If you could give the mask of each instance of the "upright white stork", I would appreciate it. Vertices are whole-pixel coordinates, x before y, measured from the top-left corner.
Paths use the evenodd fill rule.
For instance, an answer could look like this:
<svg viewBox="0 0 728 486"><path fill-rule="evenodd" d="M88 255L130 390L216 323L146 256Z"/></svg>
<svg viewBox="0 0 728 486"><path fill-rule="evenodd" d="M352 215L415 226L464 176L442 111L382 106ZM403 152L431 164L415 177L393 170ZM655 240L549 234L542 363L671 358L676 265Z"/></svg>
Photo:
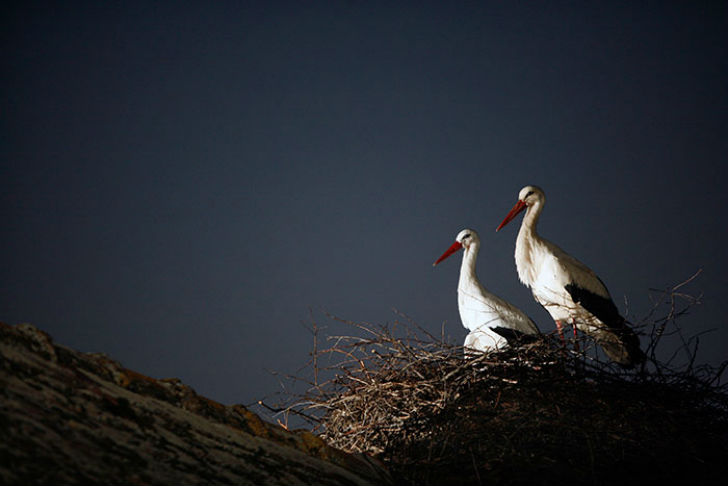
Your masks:
<svg viewBox="0 0 728 486"><path fill-rule="evenodd" d="M535 230L545 203L545 196L541 187L527 186L520 191L517 202L495 231L500 230L521 212L526 210L516 241L515 258L519 278L526 286L530 287L535 298L550 314L555 321L560 335L563 339L563 323L567 322L577 329L594 338L610 359L625 367L632 367L646 358L640 348L639 339L620 314L604 284L592 270L551 242L540 237Z"/></svg>
<svg viewBox="0 0 728 486"><path fill-rule="evenodd" d="M473 229L464 229L457 235L456 240L432 266L436 265L460 249L464 249L458 285L458 305L462 323L470 332L465 339L464 347L480 351L492 351L506 348L509 344L519 340L525 335L539 334L539 330L531 319L519 309L489 292L483 287L476 275L476 260L480 246L479 235Z"/></svg>

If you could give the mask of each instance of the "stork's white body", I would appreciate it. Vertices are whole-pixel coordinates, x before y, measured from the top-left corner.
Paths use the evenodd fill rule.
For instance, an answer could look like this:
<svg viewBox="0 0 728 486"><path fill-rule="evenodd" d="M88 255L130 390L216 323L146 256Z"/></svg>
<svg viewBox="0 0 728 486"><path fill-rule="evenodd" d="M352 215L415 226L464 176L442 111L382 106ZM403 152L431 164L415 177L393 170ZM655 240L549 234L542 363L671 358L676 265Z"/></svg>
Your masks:
<svg viewBox="0 0 728 486"><path fill-rule="evenodd" d="M522 189L517 203L498 228L502 228L520 212L526 210L516 241L515 258L519 279L532 290L534 297L550 314L561 332L562 323L566 322L595 339L602 347L609 358L623 365L630 366L643 359L637 336L626 324L616 308L606 287L592 270L551 242L540 237L536 231L537 223L545 202L544 192L536 186L528 186Z"/></svg>
<svg viewBox="0 0 728 486"><path fill-rule="evenodd" d="M520 281L531 289L535 299L546 309L555 321L573 323L580 330L588 334L593 331L594 325L599 326L598 319L574 301L570 293L565 290L568 285L574 284L606 299L611 299L609 292L592 270L549 241L539 237L530 225L523 223L516 242L515 260Z"/></svg>
<svg viewBox="0 0 728 486"><path fill-rule="evenodd" d="M497 296L486 290L480 282L476 274L476 261L480 245L479 237L474 230L466 229L459 233L455 243L441 258L438 263L462 246L464 251L458 284L458 307L463 326L470 331L465 340L464 347L480 351L491 351L503 349L509 346L508 339L503 335L508 333L519 334L539 334L538 329L530 318L519 309Z"/></svg>

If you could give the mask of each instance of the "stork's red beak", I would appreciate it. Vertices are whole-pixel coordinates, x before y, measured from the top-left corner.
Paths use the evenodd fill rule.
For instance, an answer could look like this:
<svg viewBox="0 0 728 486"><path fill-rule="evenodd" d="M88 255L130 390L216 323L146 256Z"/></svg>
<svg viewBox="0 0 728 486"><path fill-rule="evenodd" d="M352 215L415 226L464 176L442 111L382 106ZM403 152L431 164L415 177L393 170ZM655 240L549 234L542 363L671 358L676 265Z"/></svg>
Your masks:
<svg viewBox="0 0 728 486"><path fill-rule="evenodd" d="M462 248L462 244L460 242L456 241L443 253L437 261L433 263L433 266L435 266L442 261L457 251L461 248Z"/></svg>
<svg viewBox="0 0 728 486"><path fill-rule="evenodd" d="M521 212L527 207L526 203L521 200L520 199L506 216L499 226L497 227L496 232L506 225L512 220Z"/></svg>

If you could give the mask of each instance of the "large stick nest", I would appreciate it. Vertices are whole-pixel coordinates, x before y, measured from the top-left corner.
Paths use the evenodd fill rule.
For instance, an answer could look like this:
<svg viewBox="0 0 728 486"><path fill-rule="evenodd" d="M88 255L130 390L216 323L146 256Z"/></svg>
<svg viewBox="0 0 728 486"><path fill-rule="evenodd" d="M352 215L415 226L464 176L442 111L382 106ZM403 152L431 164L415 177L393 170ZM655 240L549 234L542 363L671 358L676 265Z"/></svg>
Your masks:
<svg viewBox="0 0 728 486"><path fill-rule="evenodd" d="M314 327L313 378L304 394L295 395L285 410L308 418L326 442L345 451L367 453L380 457L405 482L420 484L553 484L558 482L608 484L618 481L694 479L716 479L728 473L728 390L718 382L726 363L717 368L694 365L697 348L693 340L683 340L682 348L687 354L687 364L678 370L656 358L656 345L688 307L677 309L675 289L668 294L669 313L641 326L650 339L648 350L651 360L641 369L627 371L599 359L599 355L582 340L579 352L548 335L500 353L466 355L462 347L451 345L410 323L378 327L340 320L358 331L359 336L331 336L323 349L318 342L318 329ZM672 334L682 336L678 327Z"/></svg>

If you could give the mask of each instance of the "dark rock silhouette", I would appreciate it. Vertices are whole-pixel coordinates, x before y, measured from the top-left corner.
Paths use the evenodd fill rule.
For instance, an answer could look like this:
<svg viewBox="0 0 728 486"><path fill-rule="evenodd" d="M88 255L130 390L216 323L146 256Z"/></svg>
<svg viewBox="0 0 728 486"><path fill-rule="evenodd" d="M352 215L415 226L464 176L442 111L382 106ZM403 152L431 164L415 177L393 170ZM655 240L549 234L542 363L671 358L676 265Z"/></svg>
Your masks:
<svg viewBox="0 0 728 486"><path fill-rule="evenodd" d="M28 324L13 326L0 324L0 484L59 484L86 483L109 484L286 484L347 485L392 484L392 479L380 463L362 454L348 454L328 446L319 438L307 431L290 432L262 420L241 405L226 406L200 396L177 379L154 379L128 369L102 354L81 353L54 343L47 334Z"/></svg>

